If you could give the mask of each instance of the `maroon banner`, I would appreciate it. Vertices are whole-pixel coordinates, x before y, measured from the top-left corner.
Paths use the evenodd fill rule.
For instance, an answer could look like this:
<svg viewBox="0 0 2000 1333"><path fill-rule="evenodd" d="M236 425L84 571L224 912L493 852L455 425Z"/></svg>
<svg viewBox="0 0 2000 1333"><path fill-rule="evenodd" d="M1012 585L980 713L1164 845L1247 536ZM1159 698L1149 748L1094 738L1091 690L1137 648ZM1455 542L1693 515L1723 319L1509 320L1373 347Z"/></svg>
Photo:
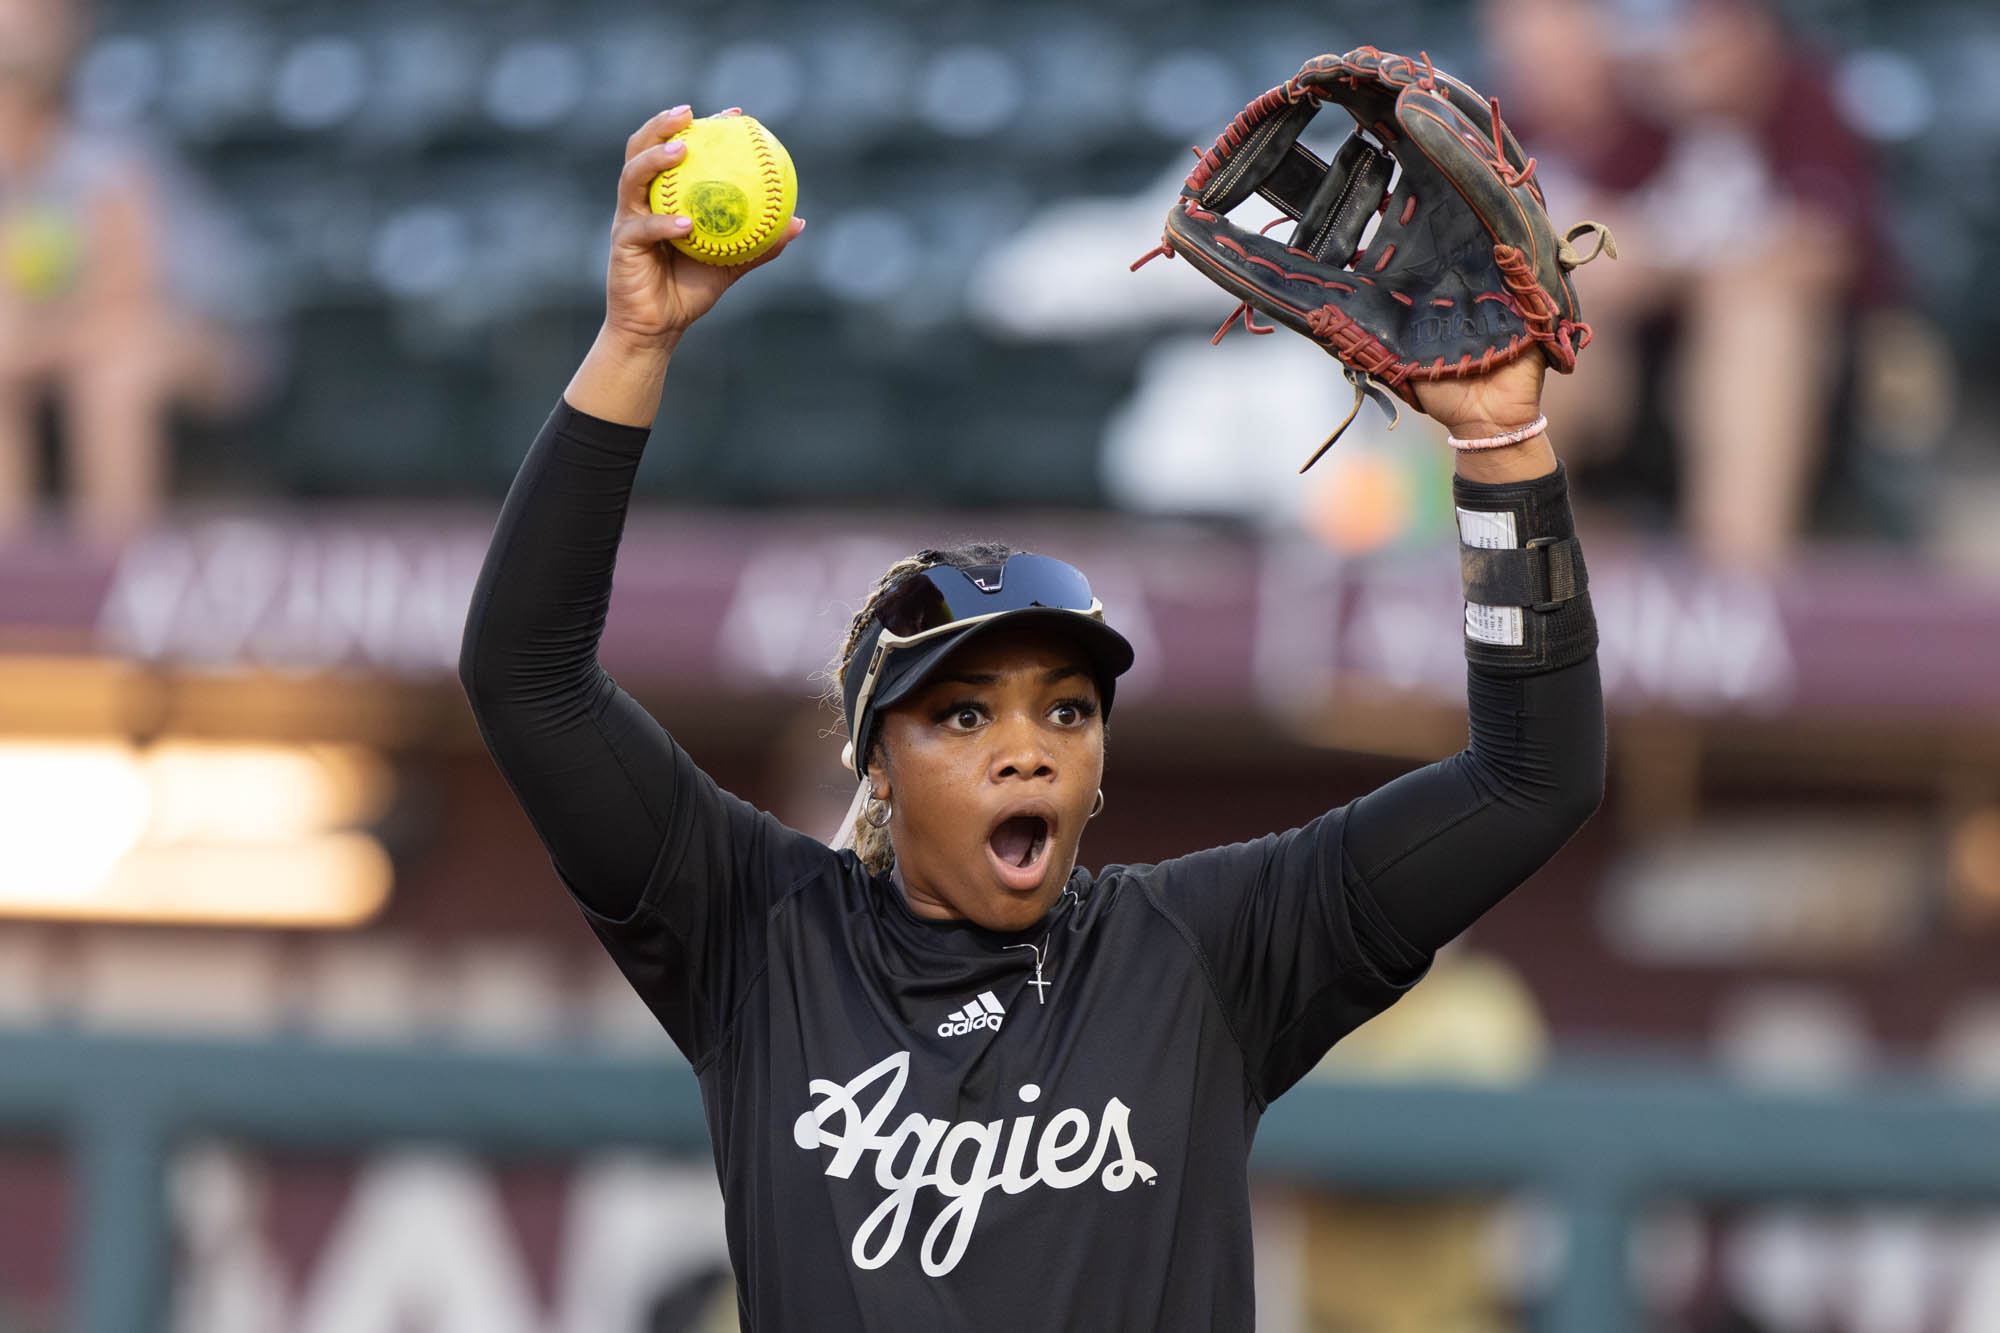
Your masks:
<svg viewBox="0 0 2000 1333"><path fill-rule="evenodd" d="M69 1327L65 1300L68 1290L69 1246L73 1236L71 1182L65 1155L57 1148L0 1142L0 1329L53 1329Z"/></svg>
<svg viewBox="0 0 2000 1333"><path fill-rule="evenodd" d="M1463 673L1455 554L1447 547L1351 561L1304 541L1254 540L1195 525L949 517L860 528L829 516L694 516L654 512L634 515L623 548L603 657L623 680L704 693L796 696L817 689L851 611L891 560L947 535L991 535L1069 558L1087 569L1114 622L1134 640L1140 660L1120 693L1127 706L1283 713L1320 708L1337 685L1357 681L1457 698ZM0 555L0 649L93 652L193 667L348 668L433 680L452 672L468 597L490 528L487 517L459 512L315 513L213 519L158 532L107 561L61 545L24 546ZM1823 555L1769 580L1708 570L1679 554L1599 541L1591 549L1592 591L1601 623L1607 692L1619 710L1946 722L2000 708L2000 594L1883 553Z"/></svg>
<svg viewBox="0 0 2000 1333"><path fill-rule="evenodd" d="M704 1333L735 1328L735 1298L713 1168L705 1159L684 1163L619 1152L580 1160L500 1161L448 1149L380 1150L362 1157L268 1154L245 1145L209 1141L182 1150L171 1167L174 1246L170 1333L311 1333L422 1328L437 1333Z"/></svg>

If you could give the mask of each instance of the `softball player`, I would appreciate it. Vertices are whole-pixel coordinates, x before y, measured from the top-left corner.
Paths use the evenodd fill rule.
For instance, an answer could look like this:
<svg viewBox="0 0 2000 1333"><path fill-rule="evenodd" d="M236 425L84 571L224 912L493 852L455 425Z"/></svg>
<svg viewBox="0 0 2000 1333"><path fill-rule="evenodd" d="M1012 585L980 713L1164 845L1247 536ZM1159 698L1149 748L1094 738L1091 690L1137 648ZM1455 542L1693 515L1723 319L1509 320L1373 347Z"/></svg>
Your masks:
<svg viewBox="0 0 2000 1333"><path fill-rule="evenodd" d="M1079 867L1078 844L1104 798L1104 724L1132 652L1079 571L1049 556L986 546L924 552L890 570L852 623L840 669L857 797L853 846L834 850L721 791L595 661L626 505L675 344L740 273L703 267L659 244L684 224L648 212L646 183L679 155L663 141L689 119L683 107L654 118L627 143L601 333L531 448L501 513L467 623L460 673L488 745L590 923L698 1074L723 1193L745 1329L1248 1330L1254 1325L1247 1155L1262 1111L1343 1036L1419 980L1433 953L1554 853L1599 803L1605 745L1588 596L1468 610L1470 746L1299 828L1150 865ZM1455 493L1470 545L1579 565L1560 470L1544 436L1463 455ZM1425 406L1460 435L1487 436L1537 416L1541 365L1530 357L1501 372L1426 393ZM1498 557L1479 585L1490 598L1513 585Z"/></svg>

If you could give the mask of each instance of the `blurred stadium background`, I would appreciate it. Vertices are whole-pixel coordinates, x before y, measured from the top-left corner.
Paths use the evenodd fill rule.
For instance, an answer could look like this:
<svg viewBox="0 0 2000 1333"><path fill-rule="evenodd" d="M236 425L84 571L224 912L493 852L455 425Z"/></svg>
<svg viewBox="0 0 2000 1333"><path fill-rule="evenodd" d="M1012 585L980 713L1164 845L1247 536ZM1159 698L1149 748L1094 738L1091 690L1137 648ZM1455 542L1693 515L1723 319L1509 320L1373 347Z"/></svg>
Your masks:
<svg viewBox="0 0 2000 1333"><path fill-rule="evenodd" d="M1124 268L1151 245L1192 143L1320 50L1418 49L1549 121L1529 138L1560 223L1601 202L1632 224L1620 269L1657 280L1651 303L1604 294L1606 344L1637 347L1606 453L1578 452L1613 722L1610 799L1580 838L1268 1116L1259 1146L1260 1327L1287 1332L1976 1333L2000 1321L2000 467L1990 430L2000 323L2000 14L1962 0L1792 0L1779 26L1748 0L1534 0L1269 6L1130 0L1058 8L923 0L836 4L101 2L66 46L61 0L0 0L0 708L0 1329L8 1333L644 1333L734 1327L717 1201L692 1078L598 952L480 746L452 675L464 605L500 493L597 322L608 198L625 134L665 103L749 107L788 142L812 227L796 250L737 289L679 353L624 548L604 659L726 785L806 829L830 829L847 796L818 689L845 614L888 560L935 537L997 535L1080 562L1139 646L1089 861L1149 860L1295 823L1461 741L1464 712L1442 450L1421 424L1358 428L1305 480L1292 471L1345 406L1333 365L1295 339L1207 341L1228 303L1177 264ZM1748 534L1703 516L1697 399L1756 422L1809 421L1800 506ZM1789 289L1750 292L1760 377L1702 365L1703 278L1776 248L1826 259ZM1509 62L1508 27L1549 61L1548 87L1620 89L1635 136L1607 150ZM1784 60L1723 61L1716 34Z"/></svg>

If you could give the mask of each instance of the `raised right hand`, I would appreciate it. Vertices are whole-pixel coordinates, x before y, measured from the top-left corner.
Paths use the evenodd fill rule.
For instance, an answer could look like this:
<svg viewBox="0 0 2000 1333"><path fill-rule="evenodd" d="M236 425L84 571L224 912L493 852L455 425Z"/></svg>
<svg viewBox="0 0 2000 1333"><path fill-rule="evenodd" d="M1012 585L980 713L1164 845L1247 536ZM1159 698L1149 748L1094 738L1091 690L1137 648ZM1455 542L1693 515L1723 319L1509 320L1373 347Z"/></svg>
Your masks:
<svg viewBox="0 0 2000 1333"><path fill-rule="evenodd" d="M662 171L679 164L685 154L685 144L666 141L693 121L691 109L681 105L653 116L627 140L625 164L620 176L606 281L606 328L638 345L669 346L743 274L776 258L804 227L804 219L794 217L781 240L750 263L729 267L708 266L680 253L666 242L688 234L692 224L683 216L654 214L649 205L650 182Z"/></svg>

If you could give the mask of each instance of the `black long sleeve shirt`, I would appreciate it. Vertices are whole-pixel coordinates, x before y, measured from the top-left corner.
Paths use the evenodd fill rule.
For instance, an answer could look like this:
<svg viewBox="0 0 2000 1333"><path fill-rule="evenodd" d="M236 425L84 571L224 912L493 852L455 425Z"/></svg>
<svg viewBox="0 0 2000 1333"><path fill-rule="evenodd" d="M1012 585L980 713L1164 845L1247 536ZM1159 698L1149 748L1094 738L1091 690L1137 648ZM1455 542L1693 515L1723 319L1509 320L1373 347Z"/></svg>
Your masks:
<svg viewBox="0 0 2000 1333"><path fill-rule="evenodd" d="M631 485L648 432L591 418L562 404L534 442L502 510L467 622L460 673L488 746L598 936L692 1064L702 1084L746 1330L1251 1329L1253 1324L1247 1157L1261 1112L1342 1037L1417 981L1433 953L1547 859L1597 805L1604 771L1602 707L1595 660L1524 679L1469 672L1469 747L1291 831L1154 864L1078 869L1045 921L1016 936L914 916L891 880L721 791L595 660Z"/></svg>

